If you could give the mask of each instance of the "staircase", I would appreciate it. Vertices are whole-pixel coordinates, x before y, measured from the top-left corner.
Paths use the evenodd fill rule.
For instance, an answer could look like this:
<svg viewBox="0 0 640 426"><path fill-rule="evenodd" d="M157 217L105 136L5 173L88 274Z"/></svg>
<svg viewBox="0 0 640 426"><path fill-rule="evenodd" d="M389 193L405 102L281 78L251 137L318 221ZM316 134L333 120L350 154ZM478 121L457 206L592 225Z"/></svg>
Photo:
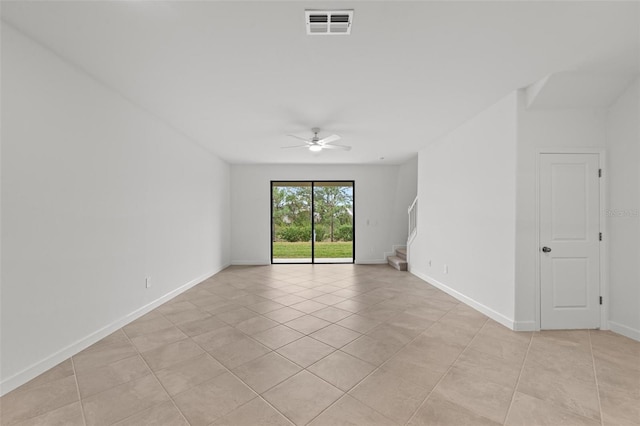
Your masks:
<svg viewBox="0 0 640 426"><path fill-rule="evenodd" d="M408 267L406 252L406 248L399 248L395 250L395 256L388 256L387 259L389 265L396 269L400 271L407 271L407 265Z"/></svg>

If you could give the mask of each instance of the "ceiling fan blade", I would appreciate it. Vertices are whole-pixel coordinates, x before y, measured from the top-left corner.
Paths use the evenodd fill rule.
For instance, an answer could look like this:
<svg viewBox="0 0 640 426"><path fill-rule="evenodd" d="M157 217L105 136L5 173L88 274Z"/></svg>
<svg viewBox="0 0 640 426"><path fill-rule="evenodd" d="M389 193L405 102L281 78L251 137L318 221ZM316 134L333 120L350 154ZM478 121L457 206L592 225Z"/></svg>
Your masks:
<svg viewBox="0 0 640 426"><path fill-rule="evenodd" d="M352 147L350 146L338 145L334 145L324 144L323 146L322 144L322 149L333 149L347 151L351 150Z"/></svg>
<svg viewBox="0 0 640 426"><path fill-rule="evenodd" d="M319 144L324 145L331 143L340 139L340 136L334 134L327 137L323 138L318 141Z"/></svg>
<svg viewBox="0 0 640 426"><path fill-rule="evenodd" d="M286 135L306 142L308 143L311 141L307 138L304 138L296 135L290 134Z"/></svg>
<svg viewBox="0 0 640 426"><path fill-rule="evenodd" d="M308 144L304 145L289 146L279 147L282 149L299 148L303 147L307 147L310 145Z"/></svg>

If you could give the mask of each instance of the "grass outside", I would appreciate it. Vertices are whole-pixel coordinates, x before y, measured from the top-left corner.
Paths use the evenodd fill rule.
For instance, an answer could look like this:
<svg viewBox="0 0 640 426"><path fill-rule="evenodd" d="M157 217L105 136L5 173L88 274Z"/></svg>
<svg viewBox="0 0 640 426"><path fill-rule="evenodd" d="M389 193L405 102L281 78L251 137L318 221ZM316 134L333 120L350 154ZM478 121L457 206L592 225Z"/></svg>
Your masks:
<svg viewBox="0 0 640 426"><path fill-rule="evenodd" d="M311 258L311 242L273 242L273 258ZM315 258L352 258L352 242L315 242Z"/></svg>

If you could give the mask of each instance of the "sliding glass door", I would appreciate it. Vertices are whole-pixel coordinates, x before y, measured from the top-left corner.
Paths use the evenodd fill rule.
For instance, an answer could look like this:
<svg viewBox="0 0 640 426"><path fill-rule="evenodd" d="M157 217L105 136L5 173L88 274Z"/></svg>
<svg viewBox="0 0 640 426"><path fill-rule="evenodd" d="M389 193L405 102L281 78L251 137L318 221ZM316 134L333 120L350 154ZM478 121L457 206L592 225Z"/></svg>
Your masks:
<svg viewBox="0 0 640 426"><path fill-rule="evenodd" d="M271 243L272 263L354 263L354 181L271 181Z"/></svg>

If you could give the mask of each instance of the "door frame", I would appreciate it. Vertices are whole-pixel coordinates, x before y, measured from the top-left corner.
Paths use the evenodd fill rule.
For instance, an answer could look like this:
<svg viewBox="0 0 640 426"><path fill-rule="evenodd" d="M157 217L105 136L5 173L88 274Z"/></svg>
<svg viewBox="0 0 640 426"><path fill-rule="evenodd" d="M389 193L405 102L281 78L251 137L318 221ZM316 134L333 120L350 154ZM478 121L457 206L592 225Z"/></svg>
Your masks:
<svg viewBox="0 0 640 426"><path fill-rule="evenodd" d="M315 241L312 239L311 250L311 262L298 262L294 263L278 262L276 264L309 264L313 265L322 264L355 264L356 250L356 213L355 202L356 198L355 191L355 180L351 179L319 180L290 179L282 180L272 179L269 184L270 198L270 225L270 264L274 264L273 254L274 226L273 228L273 186L274 182L283 183L311 183L311 193L312 217L311 222L312 238L315 230L315 223L313 219L314 207L314 189L316 183L331 183L346 182L351 183L352 191L352 257L351 262L315 262Z"/></svg>
<svg viewBox="0 0 640 426"><path fill-rule="evenodd" d="M538 149L536 153L535 178L535 239L536 243L535 250L535 280L536 284L535 305L535 314L536 330L541 331L541 291L540 256L540 171L541 155L546 154L599 154L599 167L602 171L602 175L599 180L599 199L600 209L599 213L600 229L603 234L603 239L600 245L599 255L600 269L600 292L603 302L600 306L600 330L609 330L608 315L609 309L608 254L609 236L605 213L608 207L606 190L607 186L606 149L598 147L566 148L553 147L549 148Z"/></svg>

